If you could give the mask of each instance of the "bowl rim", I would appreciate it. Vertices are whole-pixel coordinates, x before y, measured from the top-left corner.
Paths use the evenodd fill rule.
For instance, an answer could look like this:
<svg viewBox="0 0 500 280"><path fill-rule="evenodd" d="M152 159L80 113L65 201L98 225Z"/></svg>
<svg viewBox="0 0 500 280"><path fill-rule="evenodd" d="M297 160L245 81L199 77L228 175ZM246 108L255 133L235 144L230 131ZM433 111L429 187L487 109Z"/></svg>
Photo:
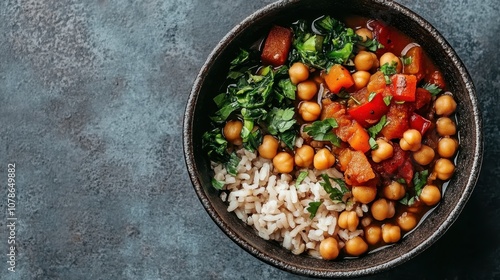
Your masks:
<svg viewBox="0 0 500 280"><path fill-rule="evenodd" d="M401 4L392 1L382 0L371 0L371 1L408 17L419 24L437 40L446 51L453 65L459 72L472 106L475 141L474 151L475 155L470 175L464 189L459 198L457 203L442 224L423 242L397 257L382 264L353 271L329 271L300 267L296 267L275 258L263 251L257 249L238 236L234 230L218 216L217 212L211 204L198 176L199 172L193 155L193 141L192 136L194 113L198 99L200 90L213 62L222 54L232 39L242 33L256 21L266 16L267 13L279 10L289 5L304 1L302 0L282 0L267 5L253 12L230 30L214 47L203 64L195 79L186 105L183 126L183 144L184 156L190 179L199 200L210 217L225 234L235 243L258 259L283 270L300 275L324 278L335 277L344 278L365 276L370 274L382 272L407 261L419 254L436 242L451 226L459 216L470 197L479 177L482 163L483 151L482 118L473 81L464 64L451 46L436 28L419 15Z"/></svg>

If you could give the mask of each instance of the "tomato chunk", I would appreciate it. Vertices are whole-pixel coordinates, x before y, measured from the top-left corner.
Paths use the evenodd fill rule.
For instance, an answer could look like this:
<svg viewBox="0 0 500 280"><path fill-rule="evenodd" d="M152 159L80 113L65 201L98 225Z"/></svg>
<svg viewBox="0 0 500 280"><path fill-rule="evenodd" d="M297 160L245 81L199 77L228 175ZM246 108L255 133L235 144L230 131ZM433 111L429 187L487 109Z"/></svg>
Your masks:
<svg viewBox="0 0 500 280"><path fill-rule="evenodd" d="M391 84L389 87L393 96L394 100L399 101L415 101L415 96L417 81L416 77L413 75L400 74L396 74L391 77Z"/></svg>
<svg viewBox="0 0 500 280"><path fill-rule="evenodd" d="M360 151L364 153L370 150L369 137L368 133L357 121L352 119L350 115L346 113L345 105L343 105L338 102L334 102L328 99L324 99L322 102L323 104L323 109L321 119L330 118L334 118L339 126L333 130L336 135L343 141L348 143L354 150Z"/></svg>
<svg viewBox="0 0 500 280"><path fill-rule="evenodd" d="M431 102L432 96L429 91L423 88L417 88L416 90L415 103L415 107L417 110L423 107L428 104L429 104L430 100Z"/></svg>
<svg viewBox="0 0 500 280"><path fill-rule="evenodd" d="M293 35L291 30L287 28L279 26L273 26L270 31L265 41L263 50L261 56L262 63L266 65L271 65L275 67L285 64L292 43L292 39Z"/></svg>
<svg viewBox="0 0 500 280"><path fill-rule="evenodd" d="M344 177L347 184L352 185L360 185L374 178L375 178L375 174L366 156L363 152L359 151L353 151L348 149L344 149L341 153L339 157L344 158L339 161L346 163L343 169L345 168Z"/></svg>
<svg viewBox="0 0 500 280"><path fill-rule="evenodd" d="M410 118L410 127L417 130L422 134L420 135L424 135L431 126L431 121L421 116L416 113L413 113Z"/></svg>
<svg viewBox="0 0 500 280"><path fill-rule="evenodd" d="M361 94L357 94L358 101L363 103L359 105L355 103L348 107L348 111L349 115L365 128L371 126L380 120L380 118L388 112L389 108L385 103L382 91L377 93L373 92L368 94L367 88L362 88L364 89L360 90ZM363 98L359 98L360 95Z"/></svg>
<svg viewBox="0 0 500 280"><path fill-rule="evenodd" d="M402 138L403 134L409 127L410 116L413 111L413 106L408 103L398 104L393 102L390 106L387 115L387 123L385 127L381 130L381 134L388 139Z"/></svg>
<svg viewBox="0 0 500 280"><path fill-rule="evenodd" d="M324 78L329 90L334 93L339 93L342 88L347 88L351 87L354 83L354 81L350 73L346 68L339 64L334 64L330 69L328 73Z"/></svg>

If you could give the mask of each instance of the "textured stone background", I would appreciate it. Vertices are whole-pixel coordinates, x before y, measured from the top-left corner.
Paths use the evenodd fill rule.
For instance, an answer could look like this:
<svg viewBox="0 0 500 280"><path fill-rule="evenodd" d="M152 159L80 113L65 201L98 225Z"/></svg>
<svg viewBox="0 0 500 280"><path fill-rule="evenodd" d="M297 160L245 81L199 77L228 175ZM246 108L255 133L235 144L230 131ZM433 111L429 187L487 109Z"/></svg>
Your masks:
<svg viewBox="0 0 500 280"><path fill-rule="evenodd" d="M216 43L237 23L252 12L272 2L268 0L213 0L151 0L145 1L91 0L2 0L0 4L0 157L0 261L0 279L305 279L274 268L254 258L232 242L215 226L198 201L189 181L182 154L181 131L184 107L195 75ZM485 154L482 172L476 189L462 215L441 240L419 256L389 272L377 275L370 279L404 278L429 279L491 279L500 277L500 202L499 93L500 11L495 1L441 0L399 0L436 26L456 50L470 71L476 85L484 119ZM17 233L18 255L16 273L7 272L6 188L7 162L17 165Z"/></svg>

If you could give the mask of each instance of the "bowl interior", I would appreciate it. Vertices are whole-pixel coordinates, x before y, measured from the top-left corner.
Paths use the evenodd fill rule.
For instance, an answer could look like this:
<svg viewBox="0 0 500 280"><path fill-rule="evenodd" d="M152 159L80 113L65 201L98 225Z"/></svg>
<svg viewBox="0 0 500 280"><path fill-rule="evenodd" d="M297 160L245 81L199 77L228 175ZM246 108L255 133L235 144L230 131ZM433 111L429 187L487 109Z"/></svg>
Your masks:
<svg viewBox="0 0 500 280"><path fill-rule="evenodd" d="M459 58L442 36L427 22L409 10L396 3L390 1L348 0L330 1L326 0L306 1L283 1L272 4L254 13L228 33L216 47L201 70L194 84L186 109L184 124L184 149L187 167L196 192L210 216L229 237L244 249L265 262L294 273L318 277L349 277L360 276L382 271L408 260L428 247L444 234L457 217L470 196L478 177L482 156L481 121L472 80ZM211 98L221 91L220 86L224 81L230 63L239 48L248 46L266 34L272 24L308 17L314 18L326 14L341 16L348 14L358 15L381 20L397 28L411 37L424 48L430 57L441 68L450 89L454 94L458 104L457 113L459 132L460 150L456 163L456 172L444 194L444 199L412 233L407 236L398 244L357 259L334 261L317 260L304 255L296 256L276 243L261 239L252 228L246 225L233 214L226 211L227 205L219 198L218 193L211 185L210 181L213 175L210 169L209 160L203 153L201 147L202 135L209 126L209 115L216 110Z"/></svg>

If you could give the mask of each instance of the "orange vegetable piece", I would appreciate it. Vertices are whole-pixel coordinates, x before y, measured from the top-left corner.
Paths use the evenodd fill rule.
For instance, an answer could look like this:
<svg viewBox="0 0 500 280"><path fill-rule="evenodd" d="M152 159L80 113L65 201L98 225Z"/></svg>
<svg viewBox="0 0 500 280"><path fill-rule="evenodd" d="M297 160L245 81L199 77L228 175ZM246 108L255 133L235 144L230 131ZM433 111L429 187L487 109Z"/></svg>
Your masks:
<svg viewBox="0 0 500 280"><path fill-rule="evenodd" d="M330 69L328 73L324 78L327 85L330 91L334 93L339 93L342 88L347 88L351 87L354 83L354 81L350 73L346 68L339 64L334 64Z"/></svg>
<svg viewBox="0 0 500 280"><path fill-rule="evenodd" d="M375 178L375 174L366 156L363 152L359 151L354 151L347 149L340 152L339 159L343 170L345 167L344 178L347 184L352 185L362 185L366 182L374 178ZM345 165L346 161L348 163Z"/></svg>
<svg viewBox="0 0 500 280"><path fill-rule="evenodd" d="M350 129L352 133L347 142L351 145L352 148L358 151L360 151L364 153L370 150L369 138L370 138L368 133L367 132L358 122L354 121L353 121Z"/></svg>
<svg viewBox="0 0 500 280"><path fill-rule="evenodd" d="M391 84L389 87L394 100L399 101L415 101L415 95L417 82L417 78L413 75L400 74L396 74L391 77Z"/></svg>

